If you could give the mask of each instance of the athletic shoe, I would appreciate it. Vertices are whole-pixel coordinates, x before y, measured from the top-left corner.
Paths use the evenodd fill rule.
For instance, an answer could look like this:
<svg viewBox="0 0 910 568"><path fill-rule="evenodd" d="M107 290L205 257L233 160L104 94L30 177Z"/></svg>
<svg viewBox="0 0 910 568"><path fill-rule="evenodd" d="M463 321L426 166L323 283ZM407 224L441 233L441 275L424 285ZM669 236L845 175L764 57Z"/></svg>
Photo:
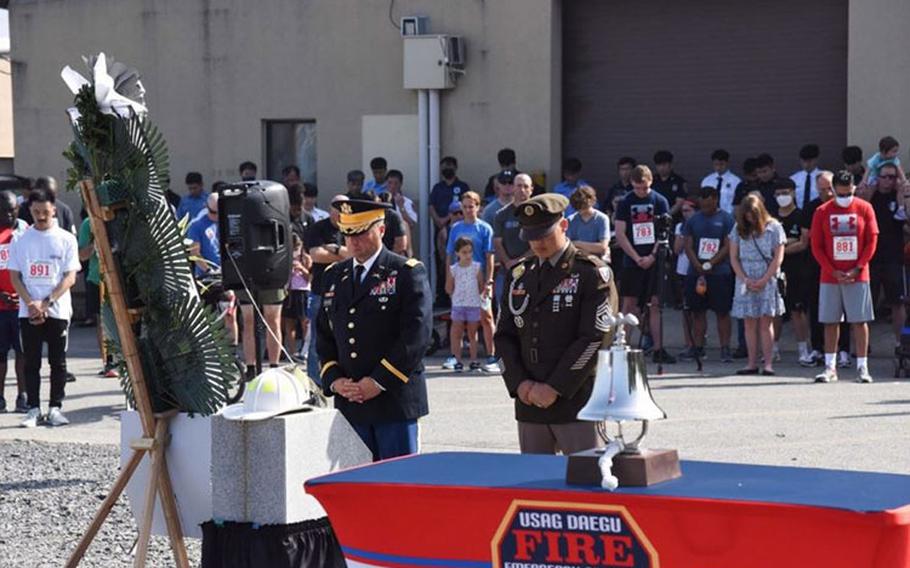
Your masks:
<svg viewBox="0 0 910 568"><path fill-rule="evenodd" d="M24 428L32 428L36 427L38 423L41 418L41 413L40 408L36 407L28 410L25 418L21 421L20 426Z"/></svg>
<svg viewBox="0 0 910 568"><path fill-rule="evenodd" d="M7 403L5 399L1 395L0 398L0 413L5 413L7 410Z"/></svg>
<svg viewBox="0 0 910 568"><path fill-rule="evenodd" d="M805 353L799 357L799 364L804 367L813 367L817 366L818 361L814 356L814 354L810 352L811 353Z"/></svg>
<svg viewBox="0 0 910 568"><path fill-rule="evenodd" d="M720 361L724 363L729 363L733 362L733 356L731 352L729 347L725 346L720 349Z"/></svg>
<svg viewBox="0 0 910 568"><path fill-rule="evenodd" d="M58 407L50 407L46 420L50 425L55 427L59 426L68 425L69 421Z"/></svg>
<svg viewBox="0 0 910 568"><path fill-rule="evenodd" d="M856 382L861 383L872 383L873 380L866 366L858 367L857 373Z"/></svg>
<svg viewBox="0 0 910 568"><path fill-rule="evenodd" d="M118 378L119 376L116 365L112 363L107 363L102 370L102 376L105 378Z"/></svg>
<svg viewBox="0 0 910 568"><path fill-rule="evenodd" d="M501 369L499 365L498 360L495 356L490 356L482 366L482 371L489 373L501 373Z"/></svg>
<svg viewBox="0 0 910 568"><path fill-rule="evenodd" d="M676 358L669 354L665 349L661 348L654 351L652 358L654 363L670 364L674 364L677 362Z"/></svg>
<svg viewBox="0 0 910 568"><path fill-rule="evenodd" d="M838 356L837 367L840 368L848 368L852 366L852 362L849 354L845 351L840 351Z"/></svg>
<svg viewBox="0 0 910 568"><path fill-rule="evenodd" d="M453 368L453 370L457 373L463 372L464 368L464 364L460 362L456 362Z"/></svg>
<svg viewBox="0 0 910 568"><path fill-rule="evenodd" d="M16 397L15 413L27 413L29 410L26 393L21 393Z"/></svg>
<svg viewBox="0 0 910 568"><path fill-rule="evenodd" d="M693 347L689 347L683 351L677 356L680 361L692 361L696 359L697 353L697 348Z"/></svg>
<svg viewBox="0 0 910 568"><path fill-rule="evenodd" d="M442 369L447 370L453 370L457 362L456 358L451 354L444 362L442 365Z"/></svg>
<svg viewBox="0 0 910 568"><path fill-rule="evenodd" d="M815 380L816 383L827 383L836 382L838 378L836 369L826 367L822 373L816 375Z"/></svg>
<svg viewBox="0 0 910 568"><path fill-rule="evenodd" d="M477 373L482 372L482 365L477 361L472 361L470 364L470 371L473 372Z"/></svg>
<svg viewBox="0 0 910 568"><path fill-rule="evenodd" d="M743 359L748 357L748 352L746 347L737 347L733 354L733 359Z"/></svg>
<svg viewBox="0 0 910 568"><path fill-rule="evenodd" d="M67 371L66 376L66 382L68 383L75 382L76 380L76 376L72 373Z"/></svg>

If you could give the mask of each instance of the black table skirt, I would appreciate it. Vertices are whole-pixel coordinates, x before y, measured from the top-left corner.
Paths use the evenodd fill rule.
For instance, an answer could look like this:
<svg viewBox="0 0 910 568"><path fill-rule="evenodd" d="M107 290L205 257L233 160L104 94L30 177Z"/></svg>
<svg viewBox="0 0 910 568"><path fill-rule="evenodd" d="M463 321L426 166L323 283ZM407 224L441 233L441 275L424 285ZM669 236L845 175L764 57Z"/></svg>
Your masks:
<svg viewBox="0 0 910 568"><path fill-rule="evenodd" d="M256 528L250 523L225 522L220 524L210 521L202 524L202 568L290 568L317 567L344 568L346 564L338 541L327 517L288 525L267 525Z"/></svg>

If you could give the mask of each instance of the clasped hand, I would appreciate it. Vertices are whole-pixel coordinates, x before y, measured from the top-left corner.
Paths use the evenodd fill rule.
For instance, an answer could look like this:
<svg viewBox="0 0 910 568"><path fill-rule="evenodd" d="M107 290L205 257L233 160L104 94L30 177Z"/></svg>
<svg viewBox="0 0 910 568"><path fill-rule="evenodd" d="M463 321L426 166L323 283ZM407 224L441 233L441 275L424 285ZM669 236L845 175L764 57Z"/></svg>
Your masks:
<svg viewBox="0 0 910 568"><path fill-rule="evenodd" d="M519 385L517 393L519 400L525 404L530 406L534 406L545 409L553 405L560 394L549 385L545 383L529 380L525 380Z"/></svg>
<svg viewBox="0 0 910 568"><path fill-rule="evenodd" d="M335 393L343 397L352 402L361 403L373 399L382 392L377 382L370 377L363 377L359 382L349 378L340 378L331 384Z"/></svg>
<svg viewBox="0 0 910 568"><path fill-rule="evenodd" d="M746 278L745 283L748 290L754 292L761 292L768 283L768 278L764 277L763 278L757 279Z"/></svg>

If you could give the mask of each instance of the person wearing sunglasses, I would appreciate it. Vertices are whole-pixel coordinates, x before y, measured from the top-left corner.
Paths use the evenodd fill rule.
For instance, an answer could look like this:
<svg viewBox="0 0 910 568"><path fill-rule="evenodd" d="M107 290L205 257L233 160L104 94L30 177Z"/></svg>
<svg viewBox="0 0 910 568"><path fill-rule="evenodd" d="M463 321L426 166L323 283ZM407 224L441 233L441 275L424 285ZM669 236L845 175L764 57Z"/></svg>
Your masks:
<svg viewBox="0 0 910 568"><path fill-rule="evenodd" d="M891 311L891 317L896 347L900 344L901 331L906 316L904 306L901 300L904 288L903 254L904 242L904 228L907 221L905 202L910 196L910 186L904 173L896 164L890 162L880 166L873 182L863 182L857 190L857 194L871 203L873 208L880 232L878 246L870 264L871 289L875 303L888 307Z"/></svg>

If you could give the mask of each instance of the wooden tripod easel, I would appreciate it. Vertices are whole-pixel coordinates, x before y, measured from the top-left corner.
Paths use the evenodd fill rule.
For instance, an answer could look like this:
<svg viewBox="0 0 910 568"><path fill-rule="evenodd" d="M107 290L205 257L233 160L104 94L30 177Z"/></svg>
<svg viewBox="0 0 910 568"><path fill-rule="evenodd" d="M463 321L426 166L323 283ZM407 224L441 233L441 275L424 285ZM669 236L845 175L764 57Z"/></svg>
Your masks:
<svg viewBox="0 0 910 568"><path fill-rule="evenodd" d="M103 276L116 322L122 353L128 369L133 394L142 425L143 437L130 443L132 454L65 566L71 568L78 566L86 551L144 456L148 455L151 461L149 483L146 490L144 515L141 524L134 566L145 567L157 494L160 498L176 567L189 568L188 560L174 492L166 464L165 453L168 442L168 421L176 412L154 415L145 381L132 324L135 316L128 309L117 266L113 258L104 222L113 218L113 210L100 206L91 180L84 180L80 185L83 201L88 213Z"/></svg>

